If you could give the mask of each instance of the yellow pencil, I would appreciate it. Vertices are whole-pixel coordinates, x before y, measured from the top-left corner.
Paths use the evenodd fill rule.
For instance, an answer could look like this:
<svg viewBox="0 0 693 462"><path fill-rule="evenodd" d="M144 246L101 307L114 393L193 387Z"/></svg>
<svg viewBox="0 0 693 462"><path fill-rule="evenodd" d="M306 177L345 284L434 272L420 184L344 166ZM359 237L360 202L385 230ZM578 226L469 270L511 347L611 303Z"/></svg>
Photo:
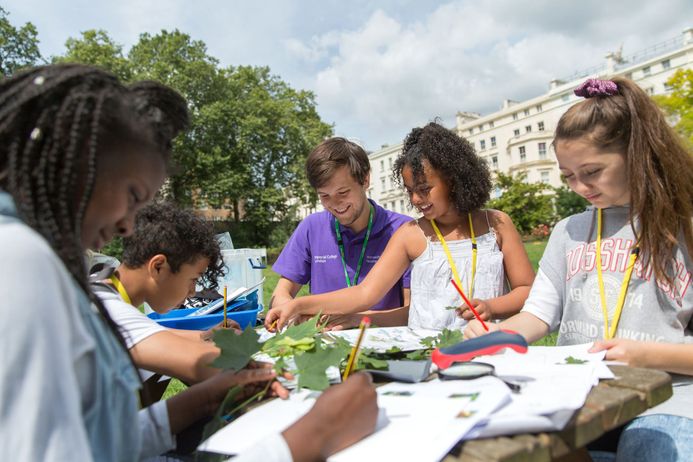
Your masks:
<svg viewBox="0 0 693 462"><path fill-rule="evenodd" d="M227 286L224 286L223 301L223 322L222 327L225 328L227 327Z"/></svg>
<svg viewBox="0 0 693 462"><path fill-rule="evenodd" d="M370 318L366 316L362 318L360 325L360 331L359 335L355 344L352 348L343 376L342 381L345 382L352 370L355 366L357 359L358 354L365 332L366 328L370 326Z"/></svg>

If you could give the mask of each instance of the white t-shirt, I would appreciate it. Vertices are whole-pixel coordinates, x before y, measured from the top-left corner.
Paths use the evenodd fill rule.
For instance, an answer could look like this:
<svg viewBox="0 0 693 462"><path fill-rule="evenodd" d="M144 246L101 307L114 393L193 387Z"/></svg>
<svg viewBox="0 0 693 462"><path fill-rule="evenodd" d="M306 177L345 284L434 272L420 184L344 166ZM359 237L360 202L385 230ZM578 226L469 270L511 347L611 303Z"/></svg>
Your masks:
<svg viewBox="0 0 693 462"><path fill-rule="evenodd" d="M128 349L154 334L167 330L167 329L145 315L137 308L125 302L117 292L116 290L103 284L98 284L105 289L94 290L104 304L112 319L121 327Z"/></svg>

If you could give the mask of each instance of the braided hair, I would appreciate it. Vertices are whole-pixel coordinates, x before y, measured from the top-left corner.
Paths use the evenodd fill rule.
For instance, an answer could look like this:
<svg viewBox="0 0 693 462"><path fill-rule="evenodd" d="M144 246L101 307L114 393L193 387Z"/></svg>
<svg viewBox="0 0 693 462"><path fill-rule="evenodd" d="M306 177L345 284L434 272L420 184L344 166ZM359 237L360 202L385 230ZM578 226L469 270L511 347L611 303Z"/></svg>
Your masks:
<svg viewBox="0 0 693 462"><path fill-rule="evenodd" d="M72 64L63 64L38 67L21 72L0 82L0 189L7 191L13 198L21 219L45 238L63 262L71 276L89 297L122 344L122 336L100 301L90 290L82 255L81 226L97 177L97 166L105 151L116 152L112 147L127 145L144 146L148 152L159 153L167 164L172 138L188 124L188 118L185 100L171 89L152 82L144 82L126 88L112 74L94 67Z"/></svg>

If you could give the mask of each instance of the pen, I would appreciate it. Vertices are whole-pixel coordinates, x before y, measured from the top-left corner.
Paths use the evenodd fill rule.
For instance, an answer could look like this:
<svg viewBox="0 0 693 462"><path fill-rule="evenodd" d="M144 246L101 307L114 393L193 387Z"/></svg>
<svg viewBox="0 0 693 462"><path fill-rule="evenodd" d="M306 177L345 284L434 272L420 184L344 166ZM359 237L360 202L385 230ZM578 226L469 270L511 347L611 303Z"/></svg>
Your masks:
<svg viewBox="0 0 693 462"><path fill-rule="evenodd" d="M222 327L225 328L227 327L227 286L224 286L223 301L223 322Z"/></svg>
<svg viewBox="0 0 693 462"><path fill-rule="evenodd" d="M476 318L482 325L486 332L490 331L487 326L475 309L472 304L467 298L464 293L458 285L454 279L451 279L452 284L461 296L463 300L469 307Z"/></svg>
<svg viewBox="0 0 693 462"><path fill-rule="evenodd" d="M364 337L365 332L366 328L370 326L370 317L363 317L360 324L360 332L356 342L352 348L343 376L342 381L346 381L350 373L355 366L360 346Z"/></svg>

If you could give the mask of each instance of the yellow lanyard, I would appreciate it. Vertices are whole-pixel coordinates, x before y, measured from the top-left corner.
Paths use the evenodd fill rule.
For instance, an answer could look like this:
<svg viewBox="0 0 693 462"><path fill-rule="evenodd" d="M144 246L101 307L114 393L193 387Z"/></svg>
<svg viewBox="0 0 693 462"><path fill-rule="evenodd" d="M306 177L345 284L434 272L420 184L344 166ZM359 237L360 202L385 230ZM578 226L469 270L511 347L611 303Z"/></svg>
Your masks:
<svg viewBox="0 0 693 462"><path fill-rule="evenodd" d="M474 232L471 213L469 213L468 216L471 238L472 246L472 260L471 277L469 287L469 299L473 298L473 294L475 278L477 255L477 243ZM461 281L455 264L446 242L442 234L433 219L431 219L431 223L434 230L445 251L454 279L458 286L462 289Z"/></svg>
<svg viewBox="0 0 693 462"><path fill-rule="evenodd" d="M601 254L602 215L602 214L602 208L597 208L597 223L596 262L600 295L600 299L604 320L604 338L608 340L614 337L621 315L633 269L640 249L636 246L632 248L631 252L622 283L614 315L611 326L609 328L608 316L608 312L606 304L606 298L602 273Z"/></svg>
<svg viewBox="0 0 693 462"><path fill-rule="evenodd" d="M130 298L125 288L120 280L114 275L112 275L109 279L113 285L117 290L123 300L128 304L132 305L131 299Z"/></svg>

